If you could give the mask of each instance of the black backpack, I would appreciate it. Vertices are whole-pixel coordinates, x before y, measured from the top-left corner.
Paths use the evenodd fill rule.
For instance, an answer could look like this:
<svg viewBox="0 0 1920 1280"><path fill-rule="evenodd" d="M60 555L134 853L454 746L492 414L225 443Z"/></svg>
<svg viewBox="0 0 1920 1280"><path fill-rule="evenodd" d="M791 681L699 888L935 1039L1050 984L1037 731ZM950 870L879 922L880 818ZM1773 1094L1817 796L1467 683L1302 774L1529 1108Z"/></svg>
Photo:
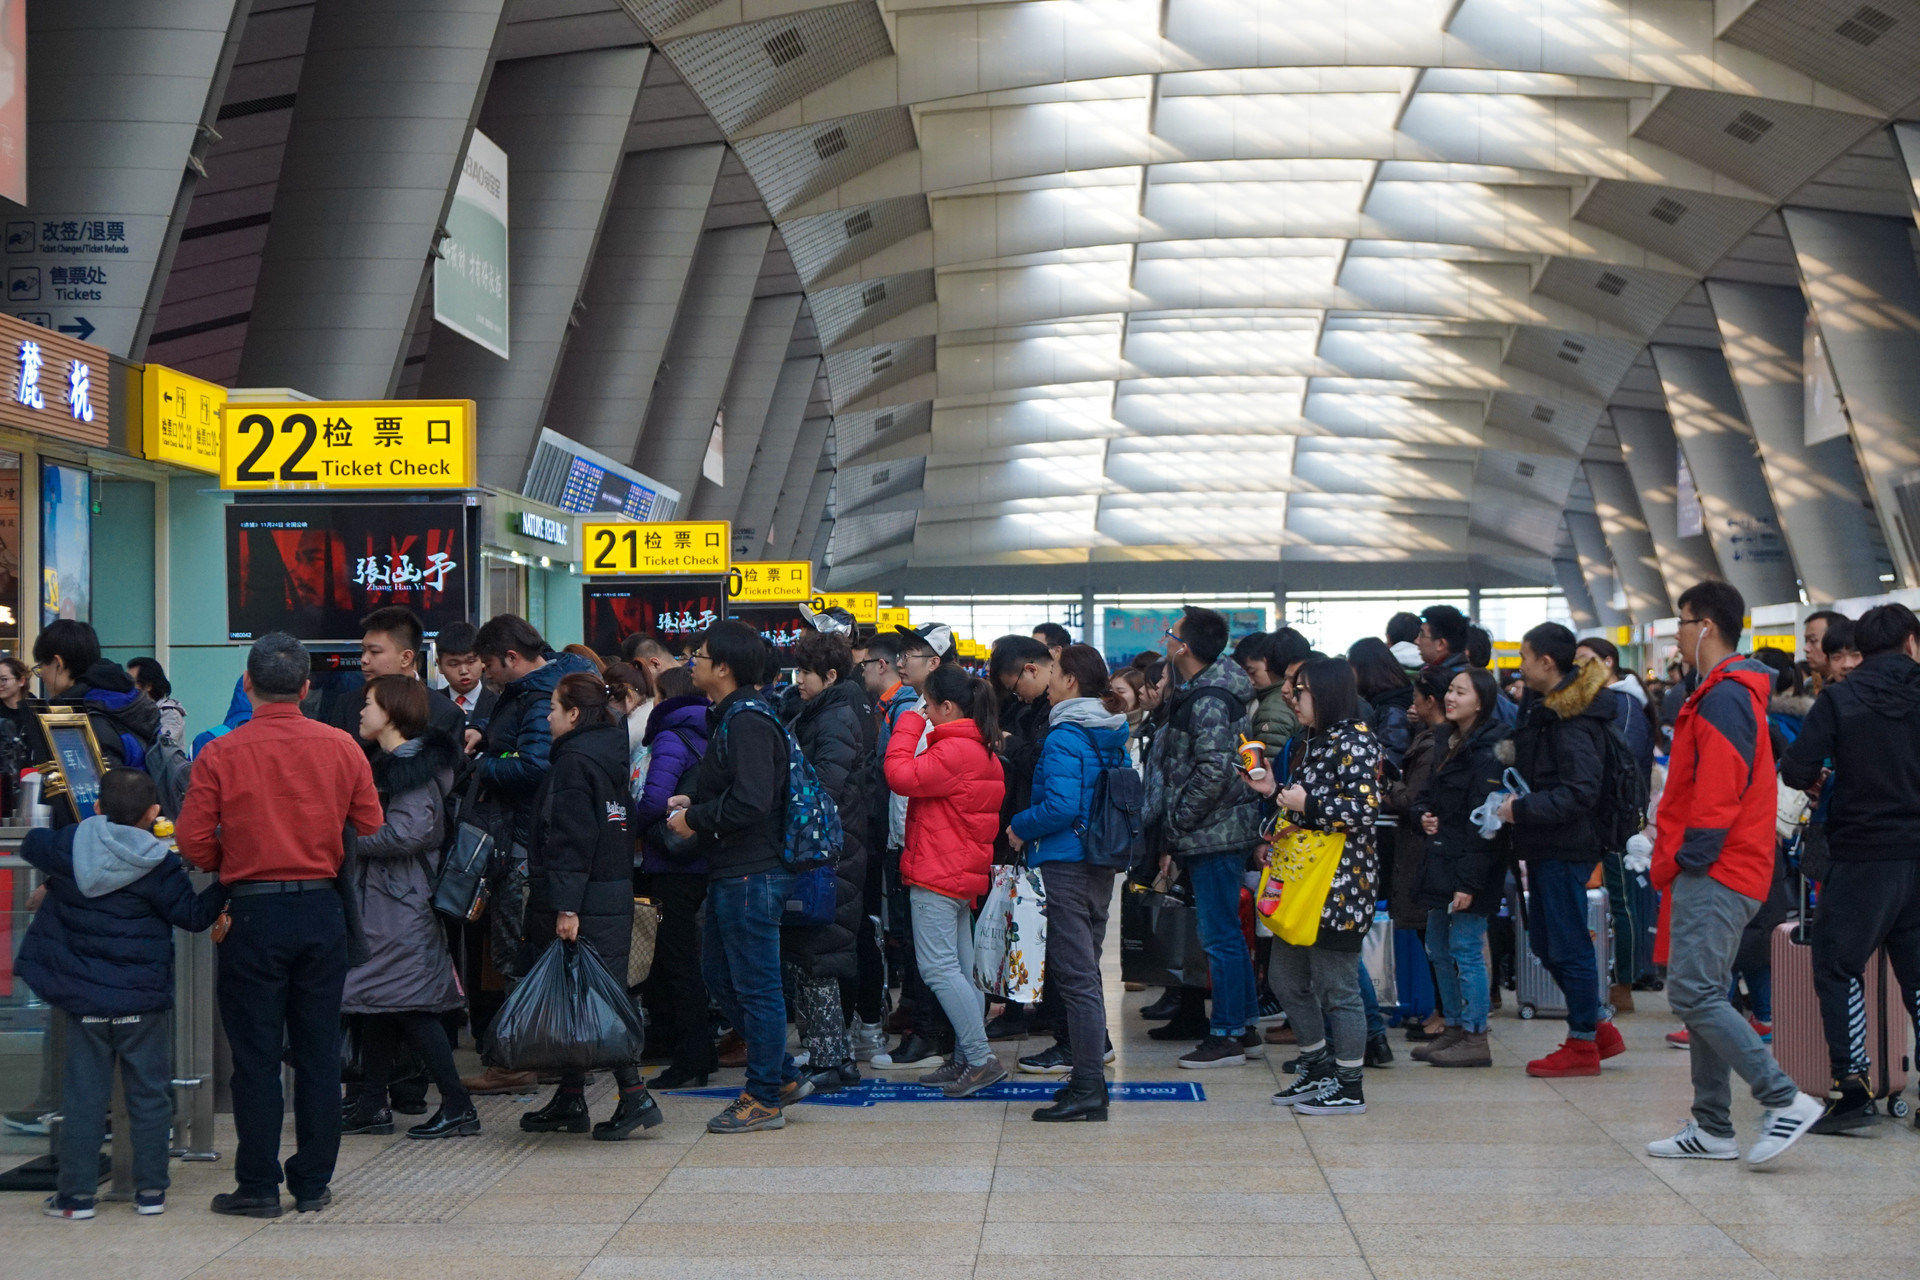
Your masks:
<svg viewBox="0 0 1920 1280"><path fill-rule="evenodd" d="M1591 818L1596 839L1604 852L1623 852L1629 839L1645 828L1649 799L1648 784L1618 724L1607 723L1603 739L1603 768L1600 794Z"/></svg>
<svg viewBox="0 0 1920 1280"><path fill-rule="evenodd" d="M1073 831L1081 838L1088 865L1105 869L1125 871L1140 863L1144 855L1144 786L1138 771L1124 761L1118 766L1105 765L1091 731L1078 724L1070 724L1086 737L1102 767L1096 777L1087 819L1075 823Z"/></svg>

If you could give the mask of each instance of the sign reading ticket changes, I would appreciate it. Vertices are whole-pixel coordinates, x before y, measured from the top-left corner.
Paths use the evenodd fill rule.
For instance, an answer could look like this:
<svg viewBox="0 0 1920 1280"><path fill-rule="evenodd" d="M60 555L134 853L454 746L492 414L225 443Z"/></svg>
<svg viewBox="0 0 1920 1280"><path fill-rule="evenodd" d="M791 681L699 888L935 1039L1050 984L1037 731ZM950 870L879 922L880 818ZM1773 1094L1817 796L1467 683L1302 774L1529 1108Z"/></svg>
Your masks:
<svg viewBox="0 0 1920 1280"><path fill-rule="evenodd" d="M475 403L470 400L262 403L228 403L222 414L220 474L221 488L248 490L330 489L440 489L473 487L475 480Z"/></svg>
<svg viewBox="0 0 1920 1280"><path fill-rule="evenodd" d="M583 524L582 537L585 571L590 575L727 574L730 568L730 523L726 521L684 522L590 522Z"/></svg>

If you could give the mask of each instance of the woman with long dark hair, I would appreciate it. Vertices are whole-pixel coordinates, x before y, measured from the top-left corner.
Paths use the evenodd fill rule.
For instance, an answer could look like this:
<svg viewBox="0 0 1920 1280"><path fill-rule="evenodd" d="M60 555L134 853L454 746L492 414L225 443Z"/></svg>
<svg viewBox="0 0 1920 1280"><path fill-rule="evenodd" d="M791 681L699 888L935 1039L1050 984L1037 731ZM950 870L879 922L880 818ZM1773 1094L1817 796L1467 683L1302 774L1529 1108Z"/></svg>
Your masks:
<svg viewBox="0 0 1920 1280"><path fill-rule="evenodd" d="M1000 736L997 701L989 685L954 665L942 664L929 674L923 686L924 709L903 713L891 734L885 758L885 779L892 792L908 798L900 880L908 887L915 958L923 981L931 988L955 1030L954 1057L919 1082L940 1086L948 1097L966 1097L1005 1078L1007 1071L991 1051L985 1034L981 991L974 985L971 906L986 890L1005 786L1004 773L994 750ZM934 725L925 750L915 755L926 722Z"/></svg>
<svg viewBox="0 0 1920 1280"><path fill-rule="evenodd" d="M1388 645L1377 637L1364 637L1350 646L1347 657L1354 671L1358 697L1372 708L1371 727L1382 748L1388 763L1398 771L1418 725L1412 723L1411 710L1414 688L1405 669L1393 655Z"/></svg>
<svg viewBox="0 0 1920 1280"><path fill-rule="evenodd" d="M1429 909L1425 940L1446 1025L1438 1038L1414 1050L1413 1057L1440 1067L1492 1066L1487 1037L1491 989L1483 948L1489 919L1498 908L1503 894L1508 844L1506 826L1491 839L1482 836L1471 815L1500 786L1503 769L1495 747L1510 734L1495 714L1499 688L1484 669L1468 668L1455 673L1445 697L1446 723L1436 738L1436 762L1430 781L1415 802L1427 846L1417 898Z"/></svg>
<svg viewBox="0 0 1920 1280"><path fill-rule="evenodd" d="M1322 658L1306 661L1295 680L1295 707L1305 733L1289 762L1291 780L1282 787L1273 773L1251 786L1277 801L1277 822L1310 831L1345 836L1312 946L1298 946L1276 938L1273 956L1277 991L1297 1037L1300 1054L1295 1082L1272 1097L1275 1103L1309 1115L1359 1114L1365 1110L1362 1080L1368 1029L1359 976L1362 946L1376 914L1378 872L1374 825L1380 802L1381 747L1367 725L1358 719L1354 669L1346 659Z"/></svg>
<svg viewBox="0 0 1920 1280"><path fill-rule="evenodd" d="M633 926L632 846L627 824L630 804L627 729L612 708L612 692L596 672L562 676L551 695L548 718L552 742L550 767L535 798L528 870L528 898L523 935L527 947L541 952L553 938L590 945L611 972L624 982ZM663 1122L658 1104L648 1093L636 1062L613 1067L620 1097L612 1118L591 1126L594 1140L618 1141L640 1126L651 1128ZM554 1096L546 1106L521 1116L521 1129L531 1132L586 1132L590 1125L582 1072L563 1073Z"/></svg>

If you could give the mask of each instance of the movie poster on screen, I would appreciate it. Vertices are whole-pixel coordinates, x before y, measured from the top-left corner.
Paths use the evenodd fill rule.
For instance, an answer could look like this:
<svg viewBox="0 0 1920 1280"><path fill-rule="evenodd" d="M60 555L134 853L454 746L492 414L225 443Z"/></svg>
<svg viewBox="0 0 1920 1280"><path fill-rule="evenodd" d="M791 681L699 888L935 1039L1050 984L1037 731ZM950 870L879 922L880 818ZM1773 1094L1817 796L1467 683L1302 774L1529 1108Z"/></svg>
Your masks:
<svg viewBox="0 0 1920 1280"><path fill-rule="evenodd" d="M469 619L469 572L464 505L418 504L265 505L235 504L226 508L229 641L249 641L271 631L285 631L305 641L355 641L362 635L358 620L374 609L392 605L408 606L419 615L429 638L451 623Z"/></svg>
<svg viewBox="0 0 1920 1280"><path fill-rule="evenodd" d="M794 648L801 635L813 630L800 613L797 605L735 606L729 609L728 616L753 626L773 647L782 666L792 665Z"/></svg>
<svg viewBox="0 0 1920 1280"><path fill-rule="evenodd" d="M584 643L600 654L616 654L626 638L638 634L655 638L677 654L692 646L698 635L725 615L725 578L691 579L637 581L612 579L587 582L582 589Z"/></svg>

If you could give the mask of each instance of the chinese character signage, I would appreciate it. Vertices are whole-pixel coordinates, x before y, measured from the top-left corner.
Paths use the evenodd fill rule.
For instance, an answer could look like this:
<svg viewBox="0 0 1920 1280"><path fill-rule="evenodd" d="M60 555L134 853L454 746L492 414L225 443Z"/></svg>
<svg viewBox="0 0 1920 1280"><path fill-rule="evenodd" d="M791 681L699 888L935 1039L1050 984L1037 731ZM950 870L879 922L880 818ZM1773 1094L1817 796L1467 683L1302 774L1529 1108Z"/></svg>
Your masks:
<svg viewBox="0 0 1920 1280"><path fill-rule="evenodd" d="M572 523L552 519L533 512L521 511L511 515L511 529L520 536L565 548L570 545Z"/></svg>
<svg viewBox="0 0 1920 1280"><path fill-rule="evenodd" d="M794 605L780 605L738 606L729 604L728 617L754 626L775 651L778 662L783 666L790 665L793 660L794 647L800 637L813 631Z"/></svg>
<svg viewBox="0 0 1920 1280"><path fill-rule="evenodd" d="M103 349L7 316L0 316L0 424L101 446L109 443L109 360Z"/></svg>
<svg viewBox="0 0 1920 1280"><path fill-rule="evenodd" d="M505 359L509 354L508 204L508 157L504 151L476 129L472 134L445 225L449 236L441 243L441 256L434 264L434 319Z"/></svg>
<svg viewBox="0 0 1920 1280"><path fill-rule="evenodd" d="M267 404L229 403L222 416L221 488L242 490L303 489L461 489L475 484L475 404L471 400L271 403Z"/></svg>
<svg viewBox="0 0 1920 1280"><path fill-rule="evenodd" d="M590 575L640 576L662 574L726 575L731 567L729 521L645 523L627 522L588 522L581 527L585 571Z"/></svg>
<svg viewBox="0 0 1920 1280"><path fill-rule="evenodd" d="M878 593L827 592L816 594L810 606L818 612L837 607L847 610L858 624L873 626L878 622Z"/></svg>
<svg viewBox="0 0 1920 1280"><path fill-rule="evenodd" d="M891 630L897 627L911 626L909 609L905 607L876 609L876 626L881 630Z"/></svg>
<svg viewBox="0 0 1920 1280"><path fill-rule="evenodd" d="M74 213L37 213L33 216L0 219L0 246L3 250L7 310L16 318L46 330L124 354L130 347L146 297L159 240L165 234L166 214L133 214L96 210Z"/></svg>
<svg viewBox="0 0 1920 1280"><path fill-rule="evenodd" d="M235 504L226 507L229 640L248 641L276 629L310 641L346 641L360 636L359 619L380 606L403 605L417 612L429 637L450 623L468 619L470 567L466 547L464 505L420 504L259 505Z"/></svg>
<svg viewBox="0 0 1920 1280"><path fill-rule="evenodd" d="M222 412L227 400L227 388L156 364L148 364L143 372L142 417L142 453L150 460L170 463L210 474L220 473Z"/></svg>
<svg viewBox="0 0 1920 1280"><path fill-rule="evenodd" d="M811 562L794 562L740 562L735 564L730 575L729 596L734 600L748 603L765 602L811 601Z"/></svg>
<svg viewBox="0 0 1920 1280"><path fill-rule="evenodd" d="M651 636L676 654L689 650L701 633L722 617L726 606L726 579L722 577L643 581L593 581L582 586L583 642L599 653L617 653L628 636Z"/></svg>

